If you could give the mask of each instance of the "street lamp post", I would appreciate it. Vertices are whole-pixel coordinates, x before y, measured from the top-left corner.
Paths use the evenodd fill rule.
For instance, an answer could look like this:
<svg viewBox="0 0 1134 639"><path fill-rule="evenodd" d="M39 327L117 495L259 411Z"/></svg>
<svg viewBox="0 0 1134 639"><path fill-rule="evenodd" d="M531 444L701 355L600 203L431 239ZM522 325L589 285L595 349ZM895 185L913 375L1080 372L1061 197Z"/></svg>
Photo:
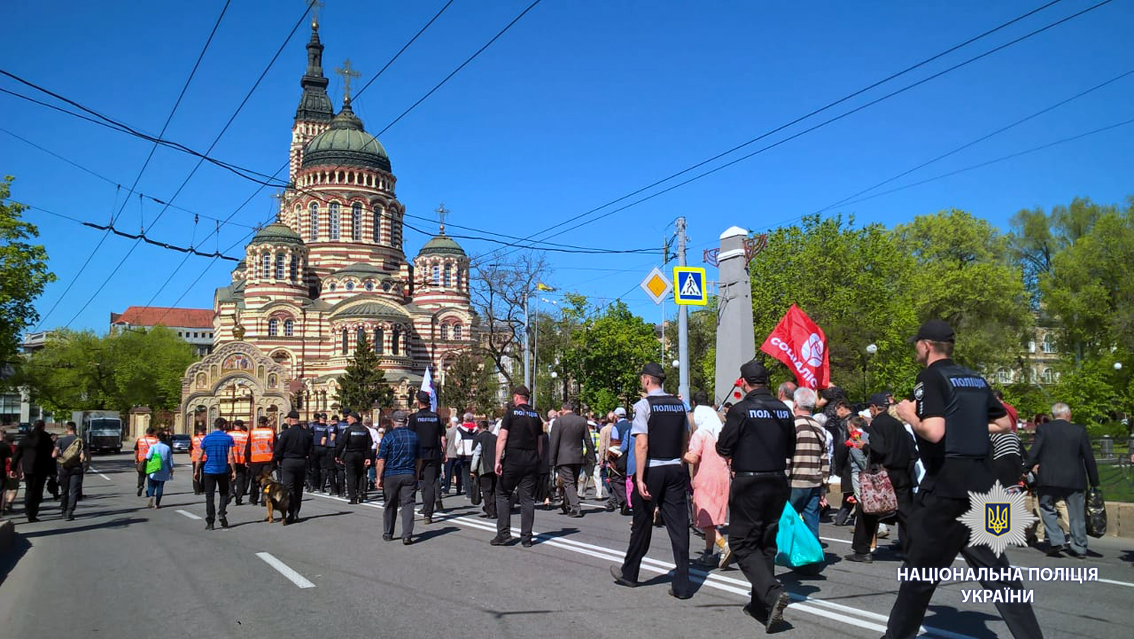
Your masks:
<svg viewBox="0 0 1134 639"><path fill-rule="evenodd" d="M863 395L865 400L869 401L868 367L871 357L877 353L878 348L876 344L870 343L865 347L866 357L864 358L863 377Z"/></svg>

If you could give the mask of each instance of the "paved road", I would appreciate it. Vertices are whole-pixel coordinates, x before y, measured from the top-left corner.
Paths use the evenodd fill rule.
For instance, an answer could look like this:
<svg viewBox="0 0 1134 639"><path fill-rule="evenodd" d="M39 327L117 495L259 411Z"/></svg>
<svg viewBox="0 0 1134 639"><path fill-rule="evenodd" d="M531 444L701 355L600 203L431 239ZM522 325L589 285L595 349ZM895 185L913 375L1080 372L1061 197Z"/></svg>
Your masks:
<svg viewBox="0 0 1134 639"><path fill-rule="evenodd" d="M380 503L353 506L328 496L307 496L299 525L286 527L261 523L263 508L231 507L229 529L204 532L204 501L192 494L185 471L169 484L162 510L151 511L133 494L136 478L127 455L96 457L75 522L62 521L56 505L47 507L40 524L17 524L23 541L14 554L0 560L0 626L5 637L70 638L81 636L151 639L156 636L339 637L609 637L617 639L763 635L762 629L740 611L749 589L739 570L694 572L699 588L691 601L676 601L667 595L671 552L661 529L643 569L644 586L632 591L612 584L607 567L619 563L628 539L628 518L601 511L592 501L583 520L537 510L538 543L532 549L489 547L495 528L461 497L445 500L450 509L427 528L418 521L419 543L409 546L381 541ZM897 561L856 564L840 560L849 549L849 529L822 526L831 562L820 577L799 577L781 568L780 574L796 600L785 614L792 627L778 636L800 639L880 637L896 591ZM1010 551L1015 566L1096 566L1103 581L1081 584L1034 582L1036 611L1049 637L1129 638L1134 623L1134 541L1091 540L1100 556L1085 561L1050 559L1030 548ZM992 604L964 603L960 591L975 584L951 584L940 588L925 623L930 636L952 639L1008 636Z"/></svg>

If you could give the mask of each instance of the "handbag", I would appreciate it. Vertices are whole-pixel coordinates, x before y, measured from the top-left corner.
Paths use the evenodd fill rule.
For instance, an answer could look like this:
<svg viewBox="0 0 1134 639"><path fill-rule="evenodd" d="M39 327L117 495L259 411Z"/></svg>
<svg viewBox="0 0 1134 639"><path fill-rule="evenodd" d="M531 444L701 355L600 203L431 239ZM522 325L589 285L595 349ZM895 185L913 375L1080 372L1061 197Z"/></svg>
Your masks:
<svg viewBox="0 0 1134 639"><path fill-rule="evenodd" d="M1101 538L1106 534L1107 526L1107 516L1104 497L1101 490L1097 488L1090 488L1087 494L1085 502L1085 511L1086 531L1089 536L1097 538Z"/></svg>
<svg viewBox="0 0 1134 639"><path fill-rule="evenodd" d="M162 469L163 463L161 456L155 454L146 461L145 472L146 474L150 474L158 472Z"/></svg>
<svg viewBox="0 0 1134 639"><path fill-rule="evenodd" d="M878 515L889 513L897 510L897 498L887 471L880 466L876 470L859 472L860 492L860 499L863 512L867 514Z"/></svg>
<svg viewBox="0 0 1134 639"><path fill-rule="evenodd" d="M776 537L777 551L774 563L791 568L796 568L824 562L825 558L823 549L820 543L790 503L786 503L780 518Z"/></svg>

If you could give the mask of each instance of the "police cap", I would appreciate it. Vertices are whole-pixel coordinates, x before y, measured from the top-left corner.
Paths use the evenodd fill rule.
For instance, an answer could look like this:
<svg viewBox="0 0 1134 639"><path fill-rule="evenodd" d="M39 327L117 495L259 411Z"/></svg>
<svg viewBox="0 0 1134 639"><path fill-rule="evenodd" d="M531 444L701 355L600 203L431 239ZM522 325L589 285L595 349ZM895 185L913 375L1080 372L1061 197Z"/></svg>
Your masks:
<svg viewBox="0 0 1134 639"><path fill-rule="evenodd" d="M432 401L432 396L428 393L424 391L420 391L416 393L416 398L418 402L428 405L430 405Z"/></svg>
<svg viewBox="0 0 1134 639"><path fill-rule="evenodd" d="M875 393L870 398L869 405L881 408L885 408L889 406L889 395L886 393Z"/></svg>
<svg viewBox="0 0 1134 639"><path fill-rule="evenodd" d="M298 411L294 410L290 410L292 411L289 411L286 417L289 418L299 419L300 416Z"/></svg>
<svg viewBox="0 0 1134 639"><path fill-rule="evenodd" d="M751 384L768 384L769 376L767 369L759 362L755 360L751 360L741 366L740 371L741 377L747 382Z"/></svg>
<svg viewBox="0 0 1134 639"><path fill-rule="evenodd" d="M931 319L924 323L919 329L915 337L910 340L911 343L923 340L952 343L955 342L955 333L948 323L943 320L937 319Z"/></svg>
<svg viewBox="0 0 1134 639"><path fill-rule="evenodd" d="M512 391L512 395L522 397L526 399L530 398L531 394L529 389L523 385L519 385L514 387Z"/></svg>
<svg viewBox="0 0 1134 639"><path fill-rule="evenodd" d="M660 364L651 362L646 364L642 370L641 375L647 375L663 381L667 378L664 370Z"/></svg>

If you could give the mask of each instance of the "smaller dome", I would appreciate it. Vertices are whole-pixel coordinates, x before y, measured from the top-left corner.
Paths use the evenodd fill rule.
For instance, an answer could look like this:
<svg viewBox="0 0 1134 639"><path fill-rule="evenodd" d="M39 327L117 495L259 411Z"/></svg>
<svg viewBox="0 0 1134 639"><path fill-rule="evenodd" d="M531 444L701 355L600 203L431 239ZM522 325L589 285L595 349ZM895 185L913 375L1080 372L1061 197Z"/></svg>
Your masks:
<svg viewBox="0 0 1134 639"><path fill-rule="evenodd" d="M303 245L301 236L285 224L277 222L270 224L259 231L251 240L250 244L275 243L285 243Z"/></svg>
<svg viewBox="0 0 1134 639"><path fill-rule="evenodd" d="M382 270L372 265L359 262L361 263L355 263L333 272L330 276L335 277L339 277L349 275L354 275L361 278L370 277L379 277L385 275Z"/></svg>
<svg viewBox="0 0 1134 639"><path fill-rule="evenodd" d="M434 237L423 246L418 255L425 255L440 254L466 256L465 252L457 242L448 236L442 234Z"/></svg>

